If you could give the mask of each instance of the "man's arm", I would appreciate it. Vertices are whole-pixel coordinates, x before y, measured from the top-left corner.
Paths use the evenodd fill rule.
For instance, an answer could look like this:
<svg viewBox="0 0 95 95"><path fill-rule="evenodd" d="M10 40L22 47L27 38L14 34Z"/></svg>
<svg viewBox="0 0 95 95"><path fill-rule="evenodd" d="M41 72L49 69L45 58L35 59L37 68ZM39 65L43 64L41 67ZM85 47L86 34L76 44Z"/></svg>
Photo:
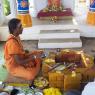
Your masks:
<svg viewBox="0 0 95 95"><path fill-rule="evenodd" d="M19 64L23 65L29 63L31 60L32 62L34 57L32 55L24 59L25 58L22 59L19 55L15 54L14 57L15 61Z"/></svg>

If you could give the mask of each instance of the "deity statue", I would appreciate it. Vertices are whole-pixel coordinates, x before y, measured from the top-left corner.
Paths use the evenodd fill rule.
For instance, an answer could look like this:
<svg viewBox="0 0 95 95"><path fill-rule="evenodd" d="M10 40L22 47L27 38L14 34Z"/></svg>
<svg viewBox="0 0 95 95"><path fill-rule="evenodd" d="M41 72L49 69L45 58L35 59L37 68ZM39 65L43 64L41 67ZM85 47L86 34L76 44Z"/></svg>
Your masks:
<svg viewBox="0 0 95 95"><path fill-rule="evenodd" d="M43 19L48 19L54 22L55 22L60 19L62 19L66 17L68 18L68 17L72 19L73 14L72 13L71 9L69 8L64 8L62 4L62 0L47 0L47 6L40 11L37 16L38 18Z"/></svg>
<svg viewBox="0 0 95 95"><path fill-rule="evenodd" d="M48 2L47 7L43 10L48 11L62 11L63 10L63 6L61 2L61 0L48 0Z"/></svg>
<svg viewBox="0 0 95 95"><path fill-rule="evenodd" d="M60 7L61 3L60 0L48 0L48 6L51 6Z"/></svg>

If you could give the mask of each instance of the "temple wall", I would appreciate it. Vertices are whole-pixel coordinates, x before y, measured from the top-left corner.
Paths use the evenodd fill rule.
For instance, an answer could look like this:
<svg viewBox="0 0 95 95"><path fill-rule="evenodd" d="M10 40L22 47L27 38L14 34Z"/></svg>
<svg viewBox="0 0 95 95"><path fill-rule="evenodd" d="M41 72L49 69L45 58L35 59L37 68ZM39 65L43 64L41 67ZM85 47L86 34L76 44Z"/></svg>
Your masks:
<svg viewBox="0 0 95 95"><path fill-rule="evenodd" d="M73 12L74 8L74 4L75 0L62 0L63 6L66 8L71 8Z"/></svg>
<svg viewBox="0 0 95 95"><path fill-rule="evenodd" d="M42 9L46 7L47 5L47 0L34 0L34 3L36 7L35 9L37 13Z"/></svg>

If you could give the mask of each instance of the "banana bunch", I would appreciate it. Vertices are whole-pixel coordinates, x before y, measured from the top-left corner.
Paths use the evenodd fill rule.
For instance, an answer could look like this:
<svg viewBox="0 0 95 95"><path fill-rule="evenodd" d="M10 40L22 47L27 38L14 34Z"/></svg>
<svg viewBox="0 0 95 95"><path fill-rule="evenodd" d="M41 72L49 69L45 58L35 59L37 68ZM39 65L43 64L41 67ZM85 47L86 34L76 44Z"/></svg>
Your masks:
<svg viewBox="0 0 95 95"><path fill-rule="evenodd" d="M43 63L47 64L51 66L55 64L55 60L51 58L45 58L43 61Z"/></svg>
<svg viewBox="0 0 95 95"><path fill-rule="evenodd" d="M43 90L43 94L46 95L62 95L59 89L57 88L51 88L53 87L46 89Z"/></svg>
<svg viewBox="0 0 95 95"><path fill-rule="evenodd" d="M55 63L55 60L51 58L46 58L44 61L44 63L48 63L46 64L51 63Z"/></svg>
<svg viewBox="0 0 95 95"><path fill-rule="evenodd" d="M38 78L34 80L34 85L39 88L42 88L47 86L48 84L48 80L46 78L42 77L38 77Z"/></svg>

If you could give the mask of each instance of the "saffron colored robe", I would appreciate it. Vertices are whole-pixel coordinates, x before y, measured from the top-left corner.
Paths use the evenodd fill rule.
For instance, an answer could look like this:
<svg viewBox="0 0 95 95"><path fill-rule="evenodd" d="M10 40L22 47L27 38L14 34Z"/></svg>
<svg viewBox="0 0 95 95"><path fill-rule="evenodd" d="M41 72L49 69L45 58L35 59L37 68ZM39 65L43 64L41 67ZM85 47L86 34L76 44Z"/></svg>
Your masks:
<svg viewBox="0 0 95 95"><path fill-rule="evenodd" d="M27 67L25 67L20 64L16 62L13 55L17 54L18 55L22 58L23 58L24 60L27 55L25 52L21 43L21 39L20 41L19 37L16 37L12 35L11 34L6 42L4 49L4 55L5 61L5 65L9 73L13 75L14 76L23 78L27 80L33 80L39 72L41 63L41 59L40 58L36 58L38 59L34 61L36 61L36 66L34 67L30 67L32 68L25 66ZM33 64L33 62L31 61L28 63L26 64ZM35 52L30 53L33 54L35 54Z"/></svg>

